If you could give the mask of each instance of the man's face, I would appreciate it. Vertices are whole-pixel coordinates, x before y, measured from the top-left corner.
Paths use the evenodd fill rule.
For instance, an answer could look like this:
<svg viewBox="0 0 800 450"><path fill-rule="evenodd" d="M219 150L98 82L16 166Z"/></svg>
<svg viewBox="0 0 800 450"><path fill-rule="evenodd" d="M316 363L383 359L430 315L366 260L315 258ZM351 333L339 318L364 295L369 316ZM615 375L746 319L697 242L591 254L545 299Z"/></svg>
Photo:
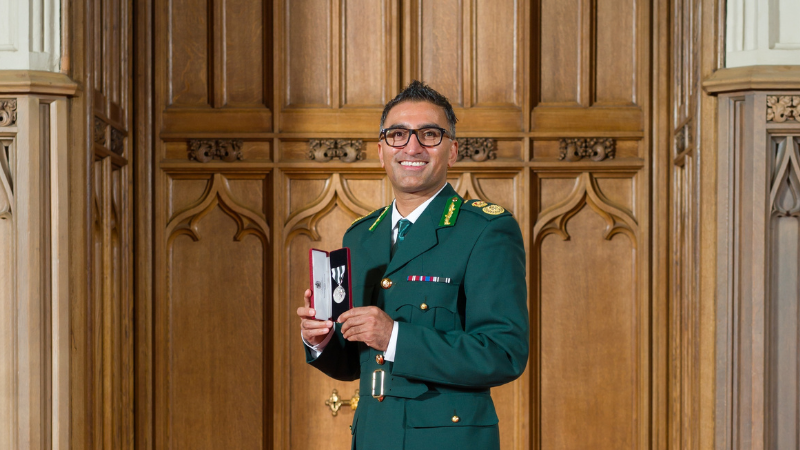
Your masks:
<svg viewBox="0 0 800 450"><path fill-rule="evenodd" d="M443 108L424 101L414 102L408 101L396 105L389 112L384 123L384 129L399 127L414 129L433 126L448 130L441 143L434 147L425 147L421 146L416 135L410 136L410 140L404 147L396 148L388 145L382 138L379 142L379 159L389 178L396 193L403 193L427 196L435 194L446 182L447 169L455 163L457 156L457 142L450 137L448 125Z"/></svg>

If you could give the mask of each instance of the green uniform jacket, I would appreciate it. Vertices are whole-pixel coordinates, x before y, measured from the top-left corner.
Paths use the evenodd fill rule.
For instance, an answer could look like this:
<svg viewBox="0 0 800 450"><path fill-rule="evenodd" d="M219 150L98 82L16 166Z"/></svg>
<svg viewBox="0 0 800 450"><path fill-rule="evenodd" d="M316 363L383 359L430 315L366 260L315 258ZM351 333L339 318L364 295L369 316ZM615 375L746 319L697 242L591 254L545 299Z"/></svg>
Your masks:
<svg viewBox="0 0 800 450"><path fill-rule="evenodd" d="M347 381L360 379L360 400L352 424L353 440L351 448L361 450L446 449L499 449L498 419L488 388L510 382L522 374L528 361L529 335L524 245L518 224L512 216L496 205L482 206L474 201L462 202L449 183L429 205L410 229L394 256L390 259L391 208L378 210L354 223L344 236L344 245L351 249L352 279L354 306L377 305L399 323L395 361L379 364L375 356L383 354L363 344L345 341L337 323L335 335L316 360L307 348L307 361L331 377ZM372 397L374 376L377 382L376 394L380 394L380 382L383 377L384 399L380 402ZM409 281L410 276L441 277L439 282Z"/></svg>

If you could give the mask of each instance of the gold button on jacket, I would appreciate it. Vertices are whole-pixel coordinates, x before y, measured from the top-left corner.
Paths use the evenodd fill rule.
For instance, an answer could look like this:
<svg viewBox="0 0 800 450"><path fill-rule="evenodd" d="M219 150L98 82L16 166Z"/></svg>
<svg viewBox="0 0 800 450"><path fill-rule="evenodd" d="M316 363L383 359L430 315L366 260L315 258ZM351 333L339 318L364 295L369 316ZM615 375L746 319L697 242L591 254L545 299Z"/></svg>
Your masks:
<svg viewBox="0 0 800 450"><path fill-rule="evenodd" d="M393 283L391 279L387 278L383 278L381 281L381 287L384 289L388 289L392 287Z"/></svg>

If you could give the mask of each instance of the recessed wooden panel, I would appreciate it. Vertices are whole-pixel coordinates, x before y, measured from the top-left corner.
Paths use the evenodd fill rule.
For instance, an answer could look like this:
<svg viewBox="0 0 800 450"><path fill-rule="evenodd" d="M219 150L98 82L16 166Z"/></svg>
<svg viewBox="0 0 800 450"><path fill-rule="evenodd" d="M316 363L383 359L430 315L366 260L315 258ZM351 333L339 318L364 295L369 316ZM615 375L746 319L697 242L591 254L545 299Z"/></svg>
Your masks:
<svg viewBox="0 0 800 450"><path fill-rule="evenodd" d="M167 104L184 107L188 106L201 107L209 105L208 90L208 71L209 67L208 30L208 0L175 0L169 3L170 8L169 15L170 21L168 30L163 30L167 35L167 80L169 92Z"/></svg>
<svg viewBox="0 0 800 450"><path fill-rule="evenodd" d="M518 0L479 0L474 2L475 10L473 24L475 30L470 37L475 46L475 78L473 82L474 88L474 106L521 106L520 79L522 63L519 48L519 9Z"/></svg>
<svg viewBox="0 0 800 450"><path fill-rule="evenodd" d="M169 423L170 448L216 449L220 448L261 449L266 447L263 441L264 425L264 323L265 291L271 287L264 284L265 249L262 240L252 235L236 242L237 223L217 206L195 225L200 240L196 242L186 236L176 237L171 245L169 270L170 276L168 306L159 308L159 313L167 315L167 334L159 336L161 345L157 352L167 352L165 361L169 361L169 377L157 381L168 384L168 409L160 412L164 421Z"/></svg>
<svg viewBox="0 0 800 450"><path fill-rule="evenodd" d="M224 59L226 106L251 107L264 106L264 35L264 14L263 7L270 5L261 1L249 0L225 0Z"/></svg>
<svg viewBox="0 0 800 450"><path fill-rule="evenodd" d="M635 435L639 430L638 385L637 337L639 328L636 306L636 266L631 239L620 234L609 241L602 238L607 223L586 204L567 224L570 240L565 241L555 235L546 236L539 249L540 271L537 277L540 284L540 314L538 326L541 343L540 429L541 449L612 448L636 448Z"/></svg>
<svg viewBox="0 0 800 450"><path fill-rule="evenodd" d="M635 100L635 89L638 78L635 56L637 49L637 36L635 0L597 0L596 5L596 50L594 66L596 73L595 79L596 83L594 103L598 105L620 105L633 104Z"/></svg>
<svg viewBox="0 0 800 450"><path fill-rule="evenodd" d="M169 217L173 217L177 213L185 210L194 205L202 196L208 185L208 180L188 179L174 179L170 181L169 190L171 194L167 199L167 209Z"/></svg>
<svg viewBox="0 0 800 450"><path fill-rule="evenodd" d="M581 39L584 31L581 25L582 0L561 0L559 1L543 1L541 7L541 69L540 73L541 81L541 103L550 103L572 105L578 106L580 102L579 83L582 72L587 69L581 65Z"/></svg>
<svg viewBox="0 0 800 450"><path fill-rule="evenodd" d="M420 1L420 23L419 27L420 39L419 50L420 72L422 80L447 97L454 106L465 106L463 91L464 86L463 73L464 58L467 56L462 33L464 14L463 0Z"/></svg>
<svg viewBox="0 0 800 450"><path fill-rule="evenodd" d="M322 193L326 186L326 180L318 178L299 178L297 179L287 178L287 191L290 195L286 196L287 209L287 217L293 216L309 206L313 200L319 197Z"/></svg>
<svg viewBox="0 0 800 450"><path fill-rule="evenodd" d="M0 217L0 242L6 243L5 251L0 252L0 319L0 350L0 361L4 362L0 367L0 399L4 399L0 404L0 448L14 448L14 435L16 428L17 409L13 400L16 395L16 368L14 362L15 337L14 320L9 320L17 315L17 309L15 303L14 283L16 271L14 269L14 252L10 251L8 244L13 242L13 226L10 213L6 211ZM9 206L7 194L4 187L0 184L0 211ZM0 141L0 151L5 153L7 142Z"/></svg>
<svg viewBox="0 0 800 450"><path fill-rule="evenodd" d="M798 159L800 155L800 140L792 136L773 138L770 147L779 150L771 154L778 154L772 165L774 175L771 190L770 256L769 268L771 273L768 304L767 346L768 350L766 376L769 389L766 400L768 410L766 416L768 448L797 448L800 443L798 432L800 425L800 282L800 215L796 211L800 206L800 173L796 172Z"/></svg>
<svg viewBox="0 0 800 450"><path fill-rule="evenodd" d="M390 40L388 22L388 15L391 6L389 0L342 0L342 68L342 86L341 93L343 106L368 106L383 107L391 93L386 92L387 86L387 62L389 58L399 59L399 49L389 47Z"/></svg>
<svg viewBox="0 0 800 450"><path fill-rule="evenodd" d="M331 67L334 52L331 41L332 12L330 0L292 0L286 2L285 45L285 106L296 107L331 107L332 72Z"/></svg>

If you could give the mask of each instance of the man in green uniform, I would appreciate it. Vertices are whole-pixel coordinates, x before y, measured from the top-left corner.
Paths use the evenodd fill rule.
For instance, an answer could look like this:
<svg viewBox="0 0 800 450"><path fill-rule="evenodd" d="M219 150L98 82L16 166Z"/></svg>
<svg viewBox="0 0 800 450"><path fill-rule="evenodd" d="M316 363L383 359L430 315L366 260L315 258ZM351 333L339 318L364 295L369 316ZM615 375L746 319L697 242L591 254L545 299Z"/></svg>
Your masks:
<svg viewBox="0 0 800 450"><path fill-rule="evenodd" d="M381 122L379 157L396 194L394 203L356 220L346 232L342 243L351 250L353 309L342 314L337 322L314 320L315 311L309 307L310 291L305 292L305 307L298 308L308 363L334 378L346 381L360 379L360 401L352 423L353 449L499 449L498 418L488 389L512 381L522 374L527 363L529 331L525 277L525 254L519 225L501 206L477 200L464 201L446 181L447 169L456 162L455 113L445 97L417 80L386 105Z"/></svg>

